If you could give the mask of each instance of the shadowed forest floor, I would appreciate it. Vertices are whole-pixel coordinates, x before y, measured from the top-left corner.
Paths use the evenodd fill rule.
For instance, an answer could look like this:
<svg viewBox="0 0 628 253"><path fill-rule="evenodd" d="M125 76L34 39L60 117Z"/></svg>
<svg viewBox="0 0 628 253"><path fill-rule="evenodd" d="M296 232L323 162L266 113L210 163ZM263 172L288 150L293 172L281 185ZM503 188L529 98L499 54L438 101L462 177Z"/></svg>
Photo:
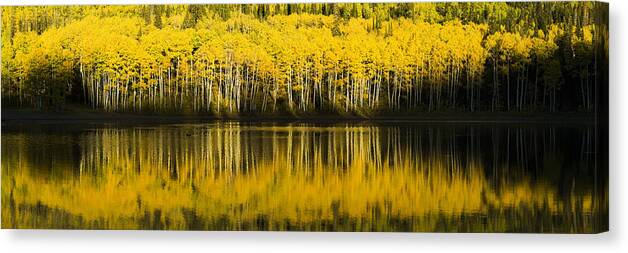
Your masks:
<svg viewBox="0 0 628 253"><path fill-rule="evenodd" d="M320 114L302 115L256 115L226 116L220 117L213 115L189 114L176 114L158 113L150 114L102 112L79 107L73 107L65 110L56 112L46 111L40 111L29 109L2 108L1 115L2 121L40 120L45 121L69 121L73 120L90 121L136 121L140 122L163 121L192 121L215 120L262 121L297 121L320 122L344 122L348 121L399 122L475 122L480 123L501 122L505 123L512 122L547 123L573 123L594 124L596 117L595 113L575 112L545 113L523 112L425 112L403 113L386 113L379 115L366 117L357 115Z"/></svg>

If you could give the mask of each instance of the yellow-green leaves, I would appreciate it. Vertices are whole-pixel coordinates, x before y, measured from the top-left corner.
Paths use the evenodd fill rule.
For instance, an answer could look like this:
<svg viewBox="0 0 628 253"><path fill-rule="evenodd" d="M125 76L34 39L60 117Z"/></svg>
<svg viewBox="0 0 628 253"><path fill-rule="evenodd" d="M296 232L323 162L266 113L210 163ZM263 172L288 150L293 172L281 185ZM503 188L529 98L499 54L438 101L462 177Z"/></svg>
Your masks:
<svg viewBox="0 0 628 253"><path fill-rule="evenodd" d="M293 113L326 112L368 115L384 110L426 110L453 109L461 103L469 103L469 108L481 97L486 100L484 109L494 109L514 96L519 107L526 101L534 107L540 103L536 96L545 96L549 91L537 89L538 82L547 87L559 87L566 79L564 75L590 83L596 39L605 28L594 25L578 26L573 23L529 17L532 6L501 3L343 4L218 5L200 6L99 6L8 8L3 12L2 59L3 96L25 98L32 101L45 92L60 88L59 94L69 94L72 88L82 89L82 99L95 108L109 110L194 112L236 115L244 113ZM548 3L562 13L569 13L569 5ZM510 94L511 82L515 87L516 94ZM547 12L546 5L539 5L539 10ZM521 20L535 20L528 24Z"/></svg>

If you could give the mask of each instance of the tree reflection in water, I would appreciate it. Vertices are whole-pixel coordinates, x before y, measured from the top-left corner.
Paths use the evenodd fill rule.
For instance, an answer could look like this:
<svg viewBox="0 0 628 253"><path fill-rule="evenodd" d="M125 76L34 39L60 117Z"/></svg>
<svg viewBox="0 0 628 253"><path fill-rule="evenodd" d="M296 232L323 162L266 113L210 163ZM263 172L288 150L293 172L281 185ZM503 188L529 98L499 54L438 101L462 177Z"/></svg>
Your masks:
<svg viewBox="0 0 628 253"><path fill-rule="evenodd" d="M607 172L596 169L593 127L554 127L487 125L465 126L458 125L368 124L255 124L224 122L225 123L142 126L106 126L68 128L61 126L44 126L30 131L3 125L2 148L2 228L140 229L199 230L297 230L314 231L545 232L592 233L608 229Z"/></svg>

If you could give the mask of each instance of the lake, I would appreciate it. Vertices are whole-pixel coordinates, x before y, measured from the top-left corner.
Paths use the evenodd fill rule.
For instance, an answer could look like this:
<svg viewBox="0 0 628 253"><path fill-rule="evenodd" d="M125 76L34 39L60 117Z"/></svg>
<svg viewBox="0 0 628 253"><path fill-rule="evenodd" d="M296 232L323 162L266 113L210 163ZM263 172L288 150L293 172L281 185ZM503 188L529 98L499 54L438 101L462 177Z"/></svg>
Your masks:
<svg viewBox="0 0 628 253"><path fill-rule="evenodd" d="M2 228L224 230L356 231L592 233L608 229L608 168L599 168L593 124L574 124L567 126L555 124L475 123L349 122L340 123L258 122L183 122L179 123L35 122L2 122Z"/></svg>

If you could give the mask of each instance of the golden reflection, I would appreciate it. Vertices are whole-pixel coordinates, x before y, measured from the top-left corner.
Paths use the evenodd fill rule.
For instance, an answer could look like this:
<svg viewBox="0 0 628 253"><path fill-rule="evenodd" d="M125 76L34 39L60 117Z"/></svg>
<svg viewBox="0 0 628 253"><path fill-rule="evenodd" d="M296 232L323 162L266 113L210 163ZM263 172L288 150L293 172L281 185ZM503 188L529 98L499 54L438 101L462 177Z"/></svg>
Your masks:
<svg viewBox="0 0 628 253"><path fill-rule="evenodd" d="M592 189L582 187L566 194L542 179L534 178L516 165L499 169L512 172L487 175L486 164L451 145L445 134L405 131L396 127L357 126L347 125L315 127L304 125L272 126L250 126L232 123L210 125L174 125L151 128L106 128L89 130L69 139L55 140L48 143L56 154L45 157L36 156L45 146L32 147L33 138L27 134L2 134L2 228L146 229L365 231L465 231L480 232L503 231L538 232L595 232L599 226L600 208L607 210L607 200ZM64 143L74 143L75 147L62 150L56 147Z"/></svg>

